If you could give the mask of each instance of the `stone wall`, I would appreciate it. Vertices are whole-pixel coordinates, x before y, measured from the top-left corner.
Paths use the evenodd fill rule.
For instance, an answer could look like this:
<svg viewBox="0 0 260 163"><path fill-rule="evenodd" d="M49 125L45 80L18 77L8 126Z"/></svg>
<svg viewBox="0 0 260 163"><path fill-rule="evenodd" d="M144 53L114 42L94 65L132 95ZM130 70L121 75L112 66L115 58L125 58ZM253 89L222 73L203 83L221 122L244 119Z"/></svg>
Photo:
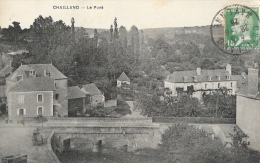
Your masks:
<svg viewBox="0 0 260 163"><path fill-rule="evenodd" d="M120 149L127 147L127 151L133 151L140 148L156 148L159 143L160 143L161 139L161 133L158 126L142 127L135 127L97 127L71 128L56 130L54 135L55 139L55 151L61 152L68 149L68 141L70 145L69 149L72 150L90 149L90 150L94 149L98 142L102 142L102 146L105 147Z"/></svg>
<svg viewBox="0 0 260 163"><path fill-rule="evenodd" d="M246 134L249 136L250 146L251 147L257 150L260 150L260 99L256 99L244 96L238 95L237 96L237 100L236 107L237 105L236 116L236 123L239 128Z"/></svg>

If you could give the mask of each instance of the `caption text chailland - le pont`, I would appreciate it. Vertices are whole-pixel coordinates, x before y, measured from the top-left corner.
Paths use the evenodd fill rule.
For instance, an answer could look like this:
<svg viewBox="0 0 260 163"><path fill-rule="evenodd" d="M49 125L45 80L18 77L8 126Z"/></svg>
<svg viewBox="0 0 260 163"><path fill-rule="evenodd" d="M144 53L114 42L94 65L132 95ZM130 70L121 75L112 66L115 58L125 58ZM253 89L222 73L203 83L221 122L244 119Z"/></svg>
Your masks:
<svg viewBox="0 0 260 163"><path fill-rule="evenodd" d="M104 9L104 7L102 6L81 6L83 7L77 6L63 6L55 5L54 4L53 9L91 9L89 10L95 9L93 10L98 9Z"/></svg>

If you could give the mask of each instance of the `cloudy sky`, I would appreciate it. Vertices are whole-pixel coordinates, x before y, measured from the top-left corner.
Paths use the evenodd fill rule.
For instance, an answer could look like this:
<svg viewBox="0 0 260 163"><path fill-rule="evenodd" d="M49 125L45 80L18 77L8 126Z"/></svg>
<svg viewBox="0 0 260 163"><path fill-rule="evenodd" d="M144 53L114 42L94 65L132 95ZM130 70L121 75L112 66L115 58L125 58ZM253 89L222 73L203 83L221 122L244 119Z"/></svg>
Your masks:
<svg viewBox="0 0 260 163"><path fill-rule="evenodd" d="M34 19L41 15L44 17L51 16L55 21L62 20L68 25L70 25L71 16L75 18L75 26L79 27L94 28L109 28L111 24L113 24L114 17L117 17L119 26L124 25L128 30L132 25L136 25L140 29L148 28L169 27L198 26L205 25L209 25L216 13L227 5L232 4L241 4L250 6L260 4L260 0L253 0L249 2L251 0L120 0L122 1L116 0L0 0L0 26L3 28L7 27L14 21L19 21L22 28L28 28L33 23ZM79 6L79 9L53 9L57 6ZM103 9L86 9L91 6L91 7L98 6L103 6Z"/></svg>

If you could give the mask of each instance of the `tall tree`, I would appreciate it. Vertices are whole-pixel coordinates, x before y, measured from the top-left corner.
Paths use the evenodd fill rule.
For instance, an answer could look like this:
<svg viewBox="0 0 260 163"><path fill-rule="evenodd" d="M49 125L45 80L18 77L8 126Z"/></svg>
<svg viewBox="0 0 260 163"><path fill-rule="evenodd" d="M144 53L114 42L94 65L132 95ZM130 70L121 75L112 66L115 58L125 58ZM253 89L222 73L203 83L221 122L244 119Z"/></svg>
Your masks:
<svg viewBox="0 0 260 163"><path fill-rule="evenodd" d="M112 42L114 37L113 34L113 25L111 25L110 30L110 42Z"/></svg>
<svg viewBox="0 0 260 163"><path fill-rule="evenodd" d="M132 51L135 56L136 61L139 60L139 50L140 46L139 39L139 32L137 27L133 25L130 30L131 43Z"/></svg>
<svg viewBox="0 0 260 163"><path fill-rule="evenodd" d="M72 40L75 41L75 29L74 25L75 21L73 17L71 19L71 28Z"/></svg>
<svg viewBox="0 0 260 163"><path fill-rule="evenodd" d="M119 36L117 24L117 18L115 16L114 23L114 39L118 39Z"/></svg>

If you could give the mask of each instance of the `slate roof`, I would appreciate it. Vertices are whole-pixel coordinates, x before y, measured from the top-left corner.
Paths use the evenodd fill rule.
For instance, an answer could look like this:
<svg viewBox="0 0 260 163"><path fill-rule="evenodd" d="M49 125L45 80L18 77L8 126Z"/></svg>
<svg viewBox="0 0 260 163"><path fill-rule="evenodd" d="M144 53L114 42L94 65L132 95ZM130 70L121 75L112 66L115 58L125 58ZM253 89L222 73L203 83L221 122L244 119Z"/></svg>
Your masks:
<svg viewBox="0 0 260 163"><path fill-rule="evenodd" d="M260 97L260 93L259 92L255 95L251 95L248 89L248 85L244 86L237 91L238 96L239 95L243 95L251 98L258 99L259 101Z"/></svg>
<svg viewBox="0 0 260 163"><path fill-rule="evenodd" d="M211 76L211 80L212 82L217 81L228 81L227 76L228 74L229 76L229 72L223 69L217 69L213 70L201 70L201 75L198 75L196 70L190 71L176 71L174 72L165 79L165 81L173 83L183 83L184 81L184 77L188 78L187 79L186 83L191 82L195 82L194 79L195 76L197 76L197 82L209 82L208 77L209 76ZM230 79L230 80L234 80L232 76L231 74ZM217 76L219 75L220 76L220 80L218 80Z"/></svg>
<svg viewBox="0 0 260 163"><path fill-rule="evenodd" d="M0 76L4 76L7 75L7 74L12 72L13 68L9 66L7 66L3 67L0 71Z"/></svg>
<svg viewBox="0 0 260 163"><path fill-rule="evenodd" d="M237 81L237 87L240 88L241 88L247 85L248 83L248 81L247 76L244 76L244 77L241 75L232 75L232 78Z"/></svg>
<svg viewBox="0 0 260 163"><path fill-rule="evenodd" d="M0 86L0 98L6 97L5 90L5 86Z"/></svg>
<svg viewBox="0 0 260 163"><path fill-rule="evenodd" d="M53 79L49 77L34 77L26 79L21 79L17 84L10 88L10 92L23 92L40 91L54 91L55 89L54 83L54 79Z"/></svg>
<svg viewBox="0 0 260 163"><path fill-rule="evenodd" d="M22 75L24 79L29 77L27 73L26 75L26 71L30 71L32 70L36 71L36 76L39 77L44 77L44 70L51 73L51 78L56 79L64 79L68 78L64 75L56 68L51 64L30 64L26 65L22 65L17 69L8 77L7 76L6 80L12 80L10 81L16 80L16 77L20 75Z"/></svg>
<svg viewBox="0 0 260 163"><path fill-rule="evenodd" d="M95 95L99 95L103 93L98 89L94 83L91 84L83 85L82 89L83 89L87 92L84 92L92 96Z"/></svg>
<svg viewBox="0 0 260 163"><path fill-rule="evenodd" d="M130 82L130 80L127 75L123 72L122 73L117 80L122 81L126 81Z"/></svg>
<svg viewBox="0 0 260 163"><path fill-rule="evenodd" d="M68 99L73 99L82 98L86 97L85 93L77 86L72 86L74 87L68 87Z"/></svg>

